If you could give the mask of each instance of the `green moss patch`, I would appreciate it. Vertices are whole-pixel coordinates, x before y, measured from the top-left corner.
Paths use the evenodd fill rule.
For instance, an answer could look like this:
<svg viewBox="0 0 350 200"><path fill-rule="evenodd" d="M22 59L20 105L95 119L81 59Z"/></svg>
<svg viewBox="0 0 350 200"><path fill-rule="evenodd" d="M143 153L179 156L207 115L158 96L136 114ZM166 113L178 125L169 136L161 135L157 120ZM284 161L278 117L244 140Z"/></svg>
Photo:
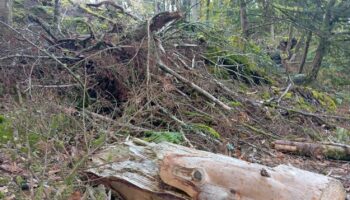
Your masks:
<svg viewBox="0 0 350 200"><path fill-rule="evenodd" d="M198 123L199 124L193 124L191 125L192 129L203 132L206 134L207 134L215 138L219 139L221 136L216 130L211 127L207 125Z"/></svg>
<svg viewBox="0 0 350 200"><path fill-rule="evenodd" d="M312 95L323 107L328 108L326 109L332 111L336 110L337 107L335 101L328 95L324 93L314 90L312 90Z"/></svg>
<svg viewBox="0 0 350 200"><path fill-rule="evenodd" d="M270 59L262 52L258 46L249 43L241 39L236 39L238 38L234 37L229 40L227 49L220 48L216 46L210 46L207 48L206 57L213 63L215 62L225 67L230 76L238 80L242 80L247 83L251 83L253 82L257 84L266 83L271 83L271 82L265 68L271 64L265 64L271 62L264 59ZM227 79L227 75L209 69L213 74L217 74L221 75L223 79Z"/></svg>

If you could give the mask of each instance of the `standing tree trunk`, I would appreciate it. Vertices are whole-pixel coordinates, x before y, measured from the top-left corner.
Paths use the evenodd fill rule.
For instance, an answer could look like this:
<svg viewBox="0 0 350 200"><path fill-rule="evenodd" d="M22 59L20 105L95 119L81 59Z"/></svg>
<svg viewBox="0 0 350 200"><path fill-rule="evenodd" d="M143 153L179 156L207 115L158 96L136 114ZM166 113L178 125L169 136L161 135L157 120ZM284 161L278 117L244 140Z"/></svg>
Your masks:
<svg viewBox="0 0 350 200"><path fill-rule="evenodd" d="M182 1L181 10L182 12L186 13L186 18L190 21L192 17L192 10L190 10L192 2L194 1L192 0L185 0L187 1Z"/></svg>
<svg viewBox="0 0 350 200"><path fill-rule="evenodd" d="M327 38L321 37L319 41L319 44L316 51L316 54L313 61L312 66L312 70L307 79L308 79L308 82L312 82L312 81L316 80L319 71L321 67L322 62L325 54L326 54L327 48L329 44Z"/></svg>
<svg viewBox="0 0 350 200"><path fill-rule="evenodd" d="M295 47L294 54L297 54L299 51L301 47L305 40L305 37L307 33L303 32L303 33L297 43Z"/></svg>
<svg viewBox="0 0 350 200"><path fill-rule="evenodd" d="M59 27L61 12L61 0L55 0L54 15L54 26L57 32L58 29L59 31Z"/></svg>
<svg viewBox="0 0 350 200"><path fill-rule="evenodd" d="M287 60L289 60L292 56L291 50L293 41L293 35L294 29L292 24L291 23L289 27L288 38L288 42L286 50L288 56Z"/></svg>
<svg viewBox="0 0 350 200"><path fill-rule="evenodd" d="M270 23L269 27L270 31L271 39L274 43L275 39L275 32L274 19L274 15L273 0L263 0L259 2L262 4L263 13L264 13L263 15L265 22L269 22Z"/></svg>
<svg viewBox="0 0 350 200"><path fill-rule="evenodd" d="M192 15L191 13L192 18L191 16L192 21L198 21L199 19L200 8L200 4L199 1L201 0L193 0L190 2L192 2L190 6L193 6L191 10Z"/></svg>
<svg viewBox="0 0 350 200"><path fill-rule="evenodd" d="M309 48L312 38L312 33L313 32L309 31L307 36L307 40L306 40L304 49L301 61L299 68L299 74L303 73L304 67L306 60Z"/></svg>
<svg viewBox="0 0 350 200"><path fill-rule="evenodd" d="M209 23L210 15L210 0L207 0L206 5L206 10L207 8L206 13L206 22Z"/></svg>
<svg viewBox="0 0 350 200"><path fill-rule="evenodd" d="M275 28L273 22L270 27L270 32L272 41L274 42L275 40Z"/></svg>
<svg viewBox="0 0 350 200"><path fill-rule="evenodd" d="M246 6L246 1L244 0L240 0L240 16L241 26L243 37L247 39L249 36L248 30L249 26L248 22Z"/></svg>
<svg viewBox="0 0 350 200"><path fill-rule="evenodd" d="M8 24L12 24L12 0L0 0L0 20L3 21Z"/></svg>
<svg viewBox="0 0 350 200"><path fill-rule="evenodd" d="M319 43L312 65L312 70L310 74L309 74L307 78L307 82L312 82L316 80L318 75L319 70L320 70L323 58L326 54L329 43L328 39L330 38L332 29L334 28L334 20L336 19L332 19L332 11L335 5L336 1L337 0L330 0L327 5L326 10L325 16L323 20L322 28L321 30L322 36L320 36Z"/></svg>

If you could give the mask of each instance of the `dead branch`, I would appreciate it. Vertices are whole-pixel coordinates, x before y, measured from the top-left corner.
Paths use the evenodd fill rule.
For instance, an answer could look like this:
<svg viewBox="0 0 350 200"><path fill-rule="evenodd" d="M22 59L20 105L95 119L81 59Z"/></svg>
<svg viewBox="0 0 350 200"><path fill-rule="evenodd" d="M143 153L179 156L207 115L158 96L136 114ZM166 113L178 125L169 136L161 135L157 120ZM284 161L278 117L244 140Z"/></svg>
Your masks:
<svg viewBox="0 0 350 200"><path fill-rule="evenodd" d="M178 12L163 12L156 15L152 18L150 26L150 29L153 33L153 31L157 31L161 29L163 27L168 23L172 21L175 21L180 19L183 17L182 13Z"/></svg>
<svg viewBox="0 0 350 200"><path fill-rule="evenodd" d="M159 30L165 26L167 24L173 21L175 21L180 19L184 16L179 12L164 12L156 15L151 18L150 23L145 22L141 24L138 26L127 35L127 37L136 41L139 41L146 36L147 36L148 30L148 23L150 32L154 32Z"/></svg>
<svg viewBox="0 0 350 200"><path fill-rule="evenodd" d="M18 54L14 55L10 55L3 57L0 58L0 61L5 60L16 58L20 58L35 59L53 59L49 56L42 56L36 55L38 56L32 55L27 55ZM75 62L81 60L81 58L65 56L57 56L55 57L59 60L66 61L70 61Z"/></svg>
<svg viewBox="0 0 350 200"><path fill-rule="evenodd" d="M108 122L113 124L117 126L126 128L139 132L146 132L151 130L144 128L133 125L129 123L122 123L110 118L106 116L101 115L97 113L92 112L87 110L84 110L84 112L92 117ZM78 110L74 108L70 108L58 106L61 110L67 114L79 113L79 111Z"/></svg>
<svg viewBox="0 0 350 200"><path fill-rule="evenodd" d="M243 126L259 134L267 136L267 137L276 139L279 138L279 137L270 133L268 133L262 130L256 128L246 123L242 123Z"/></svg>
<svg viewBox="0 0 350 200"><path fill-rule="evenodd" d="M227 111L231 111L233 109L212 95L208 92L204 90L194 83L188 80L187 79L171 69L167 66L160 60L156 63L159 67L159 68L168 73L172 75L181 81L186 84L199 93L211 101L217 104Z"/></svg>
<svg viewBox="0 0 350 200"><path fill-rule="evenodd" d="M279 108L287 111L296 113L311 117L322 118L331 118L345 120L350 120L350 118L349 117L339 116L332 115L320 114L307 112L300 110L298 110L286 107L280 106L276 106L274 107Z"/></svg>
<svg viewBox="0 0 350 200"><path fill-rule="evenodd" d="M114 2L110 1L103 1L95 4L89 3L91 4L86 4L86 6L91 7L95 7L97 8L103 5L110 6L114 7L115 9L120 11L121 13L126 15L132 18L137 21L141 21L142 19L135 15L131 13L126 11L122 6L118 5Z"/></svg>
<svg viewBox="0 0 350 200"><path fill-rule="evenodd" d="M54 41L55 43L57 40L57 38L52 32L50 25L45 22L44 20L39 17L32 14L29 14L28 18L42 27L43 29Z"/></svg>
<svg viewBox="0 0 350 200"><path fill-rule="evenodd" d="M51 58L64 68L76 81L80 84L81 88L84 88L84 84L83 83L80 79L79 76L74 73L67 65L62 62L54 55L50 53L46 50L41 48L37 45L35 44L30 40L11 26L1 21L0 20L0 24L4 25L4 26L20 36L28 43L32 46L34 47L45 54L49 57Z"/></svg>
<svg viewBox="0 0 350 200"><path fill-rule="evenodd" d="M346 145L336 145L328 143L329 144L324 144L305 142L298 142L282 140L278 140L273 143L274 148L277 150L285 152L294 153L299 155L303 155L312 157L323 158L327 158L339 160L345 160L350 161L350 146Z"/></svg>
<svg viewBox="0 0 350 200"><path fill-rule="evenodd" d="M99 14L99 13L94 12L90 9L85 6L86 5L77 4L73 2L70 0L69 1L72 5L76 5L77 6L83 11L88 14L96 17L102 20L104 20L114 25L114 24L118 23L117 22L111 19Z"/></svg>
<svg viewBox="0 0 350 200"><path fill-rule="evenodd" d="M278 99L277 102L278 105L282 99L288 92L292 86L294 84L290 83L289 83L288 87L286 89Z"/></svg>

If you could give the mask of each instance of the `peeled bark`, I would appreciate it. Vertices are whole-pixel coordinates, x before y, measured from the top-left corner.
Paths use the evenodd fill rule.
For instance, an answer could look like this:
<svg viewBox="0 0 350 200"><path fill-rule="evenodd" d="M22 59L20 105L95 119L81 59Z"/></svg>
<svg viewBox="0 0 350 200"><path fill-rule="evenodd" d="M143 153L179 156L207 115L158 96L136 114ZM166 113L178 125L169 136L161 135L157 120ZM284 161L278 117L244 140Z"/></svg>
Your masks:
<svg viewBox="0 0 350 200"><path fill-rule="evenodd" d="M130 142L106 148L93 156L87 174L97 184L104 184L125 199L149 200L154 199L200 199L231 200L235 199L246 200L293 200L297 199L310 200L345 200L345 190L340 182L332 178L295 168L290 166L282 165L272 168L257 164L250 163L230 157L197 150L165 142L158 144L148 143L137 141L138 145L134 142Z"/></svg>

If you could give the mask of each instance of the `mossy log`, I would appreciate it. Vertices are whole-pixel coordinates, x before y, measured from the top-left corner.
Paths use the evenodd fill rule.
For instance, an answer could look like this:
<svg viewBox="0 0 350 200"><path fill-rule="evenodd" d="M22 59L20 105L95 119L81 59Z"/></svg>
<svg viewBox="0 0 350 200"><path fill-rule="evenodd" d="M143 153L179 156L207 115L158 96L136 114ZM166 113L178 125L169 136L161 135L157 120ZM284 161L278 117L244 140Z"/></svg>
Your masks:
<svg viewBox="0 0 350 200"><path fill-rule="evenodd" d="M165 142L159 144L140 142L129 142L108 147L92 156L89 169L87 172L93 183L105 185L124 199L152 200L169 199L212 199L219 200L223 199L258 200L293 200L298 199L311 200L345 200L345 191L341 183L333 178L295 168L290 166L282 165L273 168L262 165L250 163L237 159L222 155L197 150Z"/></svg>
<svg viewBox="0 0 350 200"><path fill-rule="evenodd" d="M274 148L279 151L288 152L301 155L320 158L327 158L339 160L345 160L350 161L350 146L337 144L329 144L301 142L288 141L282 140L278 140L274 142Z"/></svg>

